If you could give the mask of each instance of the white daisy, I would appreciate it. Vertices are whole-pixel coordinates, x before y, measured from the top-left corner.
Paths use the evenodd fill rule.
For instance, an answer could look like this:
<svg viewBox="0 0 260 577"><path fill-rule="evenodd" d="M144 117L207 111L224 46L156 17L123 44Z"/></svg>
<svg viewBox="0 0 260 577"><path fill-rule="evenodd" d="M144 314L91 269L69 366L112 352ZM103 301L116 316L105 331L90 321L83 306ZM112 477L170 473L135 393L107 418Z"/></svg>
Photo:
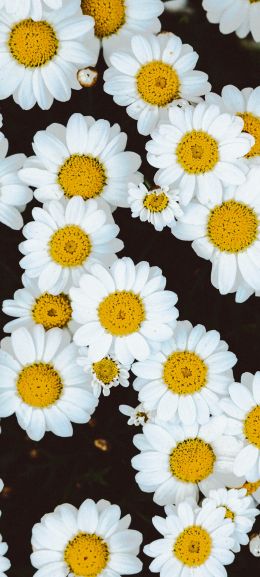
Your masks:
<svg viewBox="0 0 260 577"><path fill-rule="evenodd" d="M119 362L113 354L108 355L100 360L95 362L89 357L89 353L87 348L82 347L79 351L80 355L77 360L77 362L83 369L87 376L87 382L92 387L95 397L98 399L102 392L104 396L109 396L111 388L120 385L124 387L129 387L129 372L126 367Z"/></svg>
<svg viewBox="0 0 260 577"><path fill-rule="evenodd" d="M244 124L242 118L221 112L218 106L207 104L203 102L194 107L187 107L183 109L176 107L169 111L170 124L162 124L152 134L152 140L145 145L148 151L147 159L151 165L159 168L155 176L155 181L159 186L163 186L175 183L180 190L180 200L185 206L196 195L201 203L207 202L212 203L220 196L224 185L234 185L243 183L245 179L242 160L238 164L238 160L247 154L254 143L254 138L249 134L242 132Z"/></svg>
<svg viewBox="0 0 260 577"><path fill-rule="evenodd" d="M204 206L195 201L188 206L172 231L177 238L184 240L193 240L192 246L197 255L212 262L211 283L223 294L236 292L236 302L244 302L255 290L259 295L260 282L260 167L254 167L248 172L245 183L237 187L227 187L214 203L208 203Z"/></svg>
<svg viewBox="0 0 260 577"><path fill-rule="evenodd" d="M163 188L155 188L150 190L142 183L137 185L130 183L128 187L128 201L132 214L132 218L139 218L143 222L147 221L151 223L157 231L161 231L166 226L172 227L175 223L175 218L182 216L183 212L178 204L179 198L178 191L167 186Z"/></svg>
<svg viewBox="0 0 260 577"><path fill-rule="evenodd" d="M28 159L20 173L22 180L36 187L35 196L41 203L52 199L71 198L78 194L85 200L92 198L102 198L114 206L128 206L127 197L127 188L128 182L140 182L142 175L136 172L140 166L141 162L140 156L133 152L125 151L127 135L121 131L118 123L111 126L108 121L101 119L95 121L93 117L85 117L81 114L75 113L70 118L66 127L59 124L52 124L44 131L36 132L32 146L36 156Z"/></svg>
<svg viewBox="0 0 260 577"><path fill-rule="evenodd" d="M145 36L139 35L133 36L130 50L119 52L113 52L110 58L112 66L105 71L104 76L105 81L104 88L105 92L112 95L115 102L122 106L127 106L127 113L137 121L137 129L140 134L147 135L153 131L160 121L168 119L168 114L170 110L174 119L177 104L187 104L187 102L198 102L201 96L209 92L211 85L207 82L208 76L204 72L194 71L198 59L198 55L189 44L182 44L181 39L172 33L162 33L157 36L151 35Z"/></svg>
<svg viewBox="0 0 260 577"><path fill-rule="evenodd" d="M0 417L7 417L15 413L19 424L31 439L38 441L43 437L46 431L51 431L58 436L67 437L73 434L71 422L80 423L87 423L97 404L97 401L87 384L84 372L76 363L77 349L74 343L70 343L69 334L57 328L45 332L42 326L36 326L29 330L23 327L14 331L11 336L3 339L1 343L0 360L1 383L0 396Z"/></svg>
<svg viewBox="0 0 260 577"><path fill-rule="evenodd" d="M223 486L224 478L232 469L234 459L241 447L241 443L233 436L224 435L227 419L223 416L212 417L208 423L200 427L196 424L189 426L163 424L145 424L143 428L143 434L134 436L134 444L140 450L140 454L132 458L132 466L139 471L136 475L136 480L141 490L154 493L153 499L158 505L175 504L189 497L198 499L199 490L206 495L211 489Z"/></svg>
<svg viewBox="0 0 260 577"><path fill-rule="evenodd" d="M141 403L136 407L134 408L128 405L123 404L119 406L119 411L124 415L129 417L128 421L127 422L128 425L143 426L145 423L154 421L155 414L151 411L147 411L142 403Z"/></svg>
<svg viewBox="0 0 260 577"><path fill-rule="evenodd" d="M27 11L27 14L34 20L39 20L42 18L43 8L55 9L56 10L62 7L63 0L0 0L0 7L4 7L7 13L13 13L19 10Z"/></svg>
<svg viewBox="0 0 260 577"><path fill-rule="evenodd" d="M220 32L223 34L227 34L235 32L239 38L244 38L251 32L253 38L256 42L260 42L260 7L259 0L236 0L235 2L232 0L203 0L202 5L207 12L207 19L212 23L219 24Z"/></svg>
<svg viewBox="0 0 260 577"><path fill-rule="evenodd" d="M186 7L187 3L187 0L168 0L164 2L164 6L166 11L173 12L177 11L182 10Z"/></svg>
<svg viewBox="0 0 260 577"><path fill-rule="evenodd" d="M68 575L72 577L84 576L99 577L118 577L125 574L135 574L142 570L142 562L137 558L142 540L142 534L138 531L129 529L131 518L129 514L121 518L121 511L119 505L113 505L108 501L101 499L96 503L91 499L86 499L78 509L67 503L57 506L53 512L43 516L40 523L35 524L32 530L32 544L33 552L31 556L31 563L37 570L34 576L59 577L64 577Z"/></svg>
<svg viewBox="0 0 260 577"><path fill-rule="evenodd" d="M161 26L158 16L164 11L164 6L162 0L143 0L139 2L135 0L104 0L81 0L82 13L93 17L95 21L95 34L100 46L102 46L104 58L107 64L109 64L111 54L116 50L123 46L127 49L130 45L130 41L133 34L142 33L159 33Z"/></svg>
<svg viewBox="0 0 260 577"><path fill-rule="evenodd" d="M83 16L79 9L79 0L63 0L63 7L57 10L49 10L43 5L41 20L34 21L30 12L30 3L19 4L18 10L12 14L1 9L0 18L1 29L0 36L1 57L0 72L0 100L12 95L16 103L26 110L31 109L36 103L43 109L50 109L54 99L64 102L69 100L71 96L71 89L79 90L81 86L77 79L77 70L85 66L95 65L97 59L98 51L94 35L94 20L88 16Z"/></svg>
<svg viewBox="0 0 260 577"><path fill-rule="evenodd" d="M34 208L32 212L35 221L27 223L22 231L27 240L19 245L20 250L25 256L21 259L20 264L26 271L27 275L32 278L38 278L38 286L41 291L56 294L69 289L72 284L77 285L80 277L84 271L88 270L93 262L103 262L109 266L116 258L115 254L123 248L123 242L116 238L120 228L108 221L107 212L100 210L98 202L92 199L85 203L81 197L77 196L68 201L51 201L43 208Z"/></svg>
<svg viewBox="0 0 260 577"><path fill-rule="evenodd" d="M175 511L164 518L157 516L152 519L154 525L164 538L155 541L144 547L144 552L154 559L150 565L150 571L155 572L160 572L161 577L171 576L178 577L224 577L228 576L224 565L231 564L234 560L234 554L231 550L233 543L233 525L229 519L225 519L225 508L195 508L187 502L181 502Z"/></svg>
<svg viewBox="0 0 260 577"><path fill-rule="evenodd" d="M134 359L143 360L148 357L154 341L159 342L169 339L172 335L172 328L178 315L178 311L175 307L177 296L173 291L164 291L166 280L159 267L150 267L148 262L141 262L135 265L131 259L125 257L116 261L111 267L109 271L97 264L92 266L90 274L82 275L79 281L80 288L71 288L70 295L72 299L73 317L75 321L82 325L74 334L74 340L78 346L89 346L89 357L95 361L102 360L112 349L118 361L126 365L130 365Z"/></svg>
<svg viewBox="0 0 260 577"><path fill-rule="evenodd" d="M161 344L160 352L151 355L146 361L134 363L131 370L138 377L132 386L139 391L139 399L147 410L154 410L158 418L164 421L180 420L184 425L191 425L196 422L202 424L208 422L210 414L220 414L219 398L227 393L228 386L233 380L232 368L235 364L237 359L233 353L228 351L228 346L225 341L221 341L219 333L214 330L206 332L204 325L193 326L189 321L179 321L174 331L173 339Z"/></svg>

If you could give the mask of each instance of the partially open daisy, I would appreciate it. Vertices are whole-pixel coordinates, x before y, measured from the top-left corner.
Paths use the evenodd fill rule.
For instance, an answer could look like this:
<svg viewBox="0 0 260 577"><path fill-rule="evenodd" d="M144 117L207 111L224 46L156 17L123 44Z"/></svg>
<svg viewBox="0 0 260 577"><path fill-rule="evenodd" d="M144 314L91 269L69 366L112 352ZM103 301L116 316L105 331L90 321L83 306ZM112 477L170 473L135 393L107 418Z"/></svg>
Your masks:
<svg viewBox="0 0 260 577"><path fill-rule="evenodd" d="M234 560L234 553L230 550L233 544L233 525L230 520L225 518L225 508L194 508L188 503L181 502L174 513L171 513L164 518L157 516L153 518L153 523L157 530L162 534L163 538L155 541L144 547L144 552L154 559L150 565L150 570L155 573L160 572L161 577L171 575L175 577L213 577L211 576L226 577L227 573L224 565L231 564Z"/></svg>
<svg viewBox="0 0 260 577"><path fill-rule="evenodd" d="M45 332L42 326L36 326L30 331L23 327L15 330L10 337L3 339L1 343L0 360L1 381L0 398L0 417L7 417L15 413L19 424L31 439L38 441L43 437L46 431L50 431L59 436L65 437L73 435L71 422L80 423L87 423L97 404L97 401L87 384L84 372L76 363L77 349L67 333L57 328Z"/></svg>
<svg viewBox="0 0 260 577"><path fill-rule="evenodd" d="M172 336L172 328L178 315L178 311L175 307L177 296L174 292L164 290L166 281L158 267L150 267L148 262L141 262L135 265L131 259L125 257L116 261L111 267L109 271L97 264L91 268L91 273L82 275L79 281L79 288L71 288L70 293L72 300L73 318L82 325L74 334L74 340L78 346L89 346L89 354L92 361L97 361L108 355L112 349L117 359L125 365L130 365L134 359L143 360L148 357L154 341L159 342L164 341Z"/></svg>
<svg viewBox="0 0 260 577"><path fill-rule="evenodd" d="M200 325L193 326L189 321L179 321L174 331L173 338L165 343L161 343L160 352L151 355L146 361L134 363L131 369L133 373L139 377L133 387L139 391L139 399L147 410L155 410L158 418L167 421L180 420L184 425L189 425L195 422L202 424L208 422L210 414L216 414L220 413L219 398L227 393L228 386L233 380L233 375L230 369L236 364L236 356L227 350L228 346L226 342L220 340L220 334L214 330L206 332L204 326Z"/></svg>
<svg viewBox="0 0 260 577"><path fill-rule="evenodd" d="M244 123L241 117L221 112L218 106L207 104L203 102L194 107L187 107L183 109L175 107L169 111L170 124L162 124L152 134L152 140L147 143L148 160L151 165L159 168L155 176L155 181L159 186L163 186L175 183L180 190L180 201L184 204L188 204L193 197L197 196L200 202L214 203L221 193L223 185L236 185L246 181L242 161L239 165L237 160L247 154L254 143L254 138L249 134L242 132Z"/></svg>
<svg viewBox="0 0 260 577"><path fill-rule="evenodd" d="M88 384L92 387L94 395L98 398L102 392L104 396L110 396L111 388L120 385L124 387L129 387L129 372L126 367L119 362L113 354L110 354L95 362L89 357L88 349L82 347L80 350L80 355L77 359L77 363L81 366L86 374Z"/></svg>
<svg viewBox="0 0 260 577"><path fill-rule="evenodd" d="M259 0L236 0L235 2L232 0L209 0L203 0L202 5L207 12L207 19L212 23L219 24L220 32L223 34L227 34L235 32L239 38L244 38L251 32L253 38L256 42L260 42L260 7Z"/></svg>
<svg viewBox="0 0 260 577"><path fill-rule="evenodd" d="M132 458L132 466L139 471L136 476L136 480L141 490L154 493L153 499L158 505L175 504L190 497L198 499L199 490L206 495L210 489L223 486L225 475L231 472L234 459L241 447L241 443L233 436L224 435L227 419L223 416L212 417L207 424L200 427L196 424L188 426L174 425L145 424L143 428L143 435L134 436L134 443L140 450L140 454Z"/></svg>
<svg viewBox="0 0 260 577"><path fill-rule="evenodd" d="M113 505L108 501L102 499L96 503L91 499L86 499L78 509L67 503L57 506L53 512L43 516L40 523L35 524L32 530L32 544L33 552L31 556L32 565L37 569L35 577L42 575L49 577L64 577L68 575L72 577L118 577L125 574L135 574L142 570L142 562L137 558L142 540L142 534L138 531L129 529L131 518L129 514L121 518L121 511L119 505Z"/></svg>
<svg viewBox="0 0 260 577"><path fill-rule="evenodd" d="M154 416L155 418L155 413L151 411L147 411L142 403L141 403L136 407L134 408L128 405L123 404L119 406L119 411L124 415L129 417L127 423L129 425L142 426L148 422L153 422Z"/></svg>
<svg viewBox="0 0 260 577"><path fill-rule="evenodd" d="M127 197L127 188L128 182L140 182L142 175L136 172L141 164L141 159L139 155L133 152L125 151L127 137L125 133L121 132L118 123L111 126L108 121L101 119L96 121L91 117L85 117L81 114L75 112L70 118L66 127L58 124L52 124L44 131L36 132L32 146L36 156L29 158L20 172L20 176L24 182L29 183L36 188L35 197L41 202L64 197L70 199L77 195L81 196L84 200L95 199L103 199L115 206L128 206Z"/></svg>
<svg viewBox="0 0 260 577"><path fill-rule="evenodd" d="M166 226L172 227L175 223L175 218L180 217L183 213L178 203L179 199L179 195L177 190L167 186L163 188L155 188L150 190L141 182L138 186L130 182L128 189L128 200L132 215L133 218L139 218L143 222L147 221L151 223L157 231L161 231Z"/></svg>
<svg viewBox="0 0 260 577"><path fill-rule="evenodd" d="M116 258L115 254L123 248L123 242L116 238L119 230L118 226L111 223L112 215L108 217L106 212L100 209L97 201L92 199L86 204L81 197L77 196L68 201L52 201L46 204L45 209L34 208L32 212L35 221L26 224L22 232L27 240L19 245L20 250L25 256L21 259L20 264L26 271L27 275L32 278L38 278L38 286L41 291L56 294L69 289L72 284L77 285L80 277L84 271L88 270L93 262L103 262L109 266Z"/></svg>
<svg viewBox="0 0 260 577"><path fill-rule="evenodd" d="M259 295L260 283L260 207L259 203L260 187L260 167L254 167L247 174L245 183L237 187L227 187L215 202L203 206L197 202L193 202L188 206L172 231L177 238L184 240L193 240L192 246L197 255L212 262L211 283L223 294L236 292L236 302L244 302L255 290Z"/></svg>
<svg viewBox="0 0 260 577"><path fill-rule="evenodd" d="M201 96L209 92L211 86L207 81L208 76L204 72L194 71L199 55L187 44L183 45L181 39L172 33L161 33L156 37L152 35L145 36L137 35L131 39L131 49L127 51L115 52L110 57L112 66L104 72L105 83L104 91L113 95L114 102L122 106L127 106L127 113L137 121L137 128L140 134L147 135L151 133L159 122L168 119L168 111L172 110L173 118L174 118L176 104L187 104L187 102L198 102Z"/></svg>
<svg viewBox="0 0 260 577"><path fill-rule="evenodd" d="M1 9L0 20L1 25L0 40L1 52L0 75L0 100L12 95L16 103L26 110L31 109L36 103L43 109L50 109L54 99L61 101L68 101L71 96L71 89L79 90L81 86L77 79L77 70L85 66L95 65L98 54L98 50L93 31L94 19L83 15L79 11L79 0L63 0L63 6L58 10L50 10L43 6L40 20L34 21L30 10L30 3L19 3L18 11L9 13Z"/></svg>

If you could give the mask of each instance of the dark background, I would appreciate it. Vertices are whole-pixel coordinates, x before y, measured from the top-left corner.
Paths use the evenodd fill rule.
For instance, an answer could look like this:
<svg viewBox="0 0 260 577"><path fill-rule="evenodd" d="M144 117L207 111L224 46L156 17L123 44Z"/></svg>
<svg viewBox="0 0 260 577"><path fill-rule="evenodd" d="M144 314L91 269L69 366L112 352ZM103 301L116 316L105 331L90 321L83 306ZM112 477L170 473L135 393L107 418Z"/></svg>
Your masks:
<svg viewBox="0 0 260 577"><path fill-rule="evenodd" d="M102 397L93 421L86 425L74 425L74 436L70 439L63 439L47 433L42 441L37 443L28 439L13 417L2 420L0 476L4 479L5 488L0 498L0 508L3 512L0 525L0 530L9 545L9 557L12 563L9 577L28 577L34 574L29 558L31 529L44 513L52 511L56 505L69 501L77 506L87 497L95 499L106 498L121 505L123 514L132 513L132 527L144 532L144 544L160 537L151 524L152 515L164 513L163 509L153 503L152 494L142 493L136 485L130 459L137 452L132 444L132 436L139 430L126 424L126 418L117 411L120 403L137 405L134 390L117 387L108 398ZM160 233L156 232L151 225L132 219L128 209L118 209L114 218L121 228L120 235L125 244L124 254L132 257L135 261L148 260L150 264L160 266L167 278L167 288L178 293L180 318L203 324L209 329L218 329L238 358L235 374L237 380L244 371L254 372L259 368L259 346L260 312L259 299L252 297L244 304L236 304L232 295L222 296L210 284L210 263L196 256L188 242L177 241L167 229ZM172 31L181 36L182 40L191 44L200 55L198 69L208 72L214 91L220 91L225 84L233 84L241 88L248 86L256 87L259 81L260 47L248 40L242 42L234 35L222 36L216 26L208 23L200 1L192 0L192 14L165 13L162 18L163 29ZM50 111L43 111L36 107L29 112L21 110L11 98L0 102L0 110L4 119L3 130L10 143L9 154L21 152L30 155L33 136L37 130L44 129L52 122L66 123L72 112L77 112L118 122L128 135L128 149L137 151L143 158L142 168L146 178L152 182L153 170L146 162L144 151L145 139L137 133L135 122L102 91L102 72L105 64L99 60L99 80L95 87L72 93L72 99L67 103L55 102ZM1 299L12 298L13 293L20 285L20 275L18 243L22 240L22 234L0 225ZM247 571L253 575L259 568L259 560L250 554L245 546L228 570L229 577L242 576ZM108 450L103 451L95 446L96 439L106 439ZM149 559L145 558L142 576L149 576ZM25 213L25 222L31 220L32 203ZM2 315L2 326L8 319Z"/></svg>

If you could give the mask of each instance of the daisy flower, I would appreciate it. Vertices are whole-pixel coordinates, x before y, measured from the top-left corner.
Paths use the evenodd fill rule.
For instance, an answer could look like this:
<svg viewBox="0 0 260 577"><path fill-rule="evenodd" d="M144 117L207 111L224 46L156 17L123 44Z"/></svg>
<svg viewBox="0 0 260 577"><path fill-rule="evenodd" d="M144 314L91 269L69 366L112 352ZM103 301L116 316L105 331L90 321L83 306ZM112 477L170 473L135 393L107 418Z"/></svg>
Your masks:
<svg viewBox="0 0 260 577"><path fill-rule="evenodd" d="M118 123L111 126L108 121L102 119L96 120L92 117L86 117L79 113L75 113L70 118L66 127L60 124L52 124L44 131L38 131L35 135L32 146L36 156L29 158L20 172L20 176L24 182L29 183L36 188L35 195L36 199L43 203L50 200L65 198L70 199L76 195L80 196L85 200L93 198L103 199L115 206L128 206L127 197L127 188L128 182L140 182L142 175L136 172L140 166L141 162L140 156L133 152L125 151L127 135L121 131Z"/></svg>
<svg viewBox="0 0 260 577"><path fill-rule="evenodd" d="M30 3L19 4L18 11L9 13L1 9L0 20L1 28L0 37L1 53L0 76L0 99L4 99L12 95L16 103L26 110L31 109L36 103L45 110L50 108L54 99L64 102L69 100L71 96L71 89L79 90L81 86L77 79L77 70L82 67L96 64L98 52L94 35L94 19L83 15L79 10L79 0L63 0L63 7L57 10L49 10L43 5L41 20L34 21L30 12Z"/></svg>
<svg viewBox="0 0 260 577"><path fill-rule="evenodd" d="M131 518L129 514L121 518L121 512L120 507L102 499L96 503L91 499L86 499L78 509L67 503L57 506L53 512L43 516L40 523L35 524L32 530L32 544L33 552L31 556L31 563L37 570L34 576L42 575L60 577L68 576L73 577L84 576L99 577L118 576L126 574L135 574L142 570L142 562L137 558L142 540L142 534L138 531L129 529Z"/></svg>
<svg viewBox="0 0 260 577"><path fill-rule="evenodd" d="M218 24L221 34L228 34L234 32L240 38L244 38L251 32L253 38L256 42L260 42L260 9L259 0L236 0L236 3L232 0L203 0L202 5L207 13L207 18L211 23Z"/></svg>
<svg viewBox="0 0 260 577"><path fill-rule="evenodd" d="M113 354L108 355L100 360L95 362L89 357L88 349L83 347L80 351L80 355L77 360L77 362L83 369L87 376L87 382L92 387L95 397L98 399L102 392L104 396L110 396L111 388L120 385L124 387L129 387L129 372L126 367L119 362Z"/></svg>
<svg viewBox="0 0 260 577"><path fill-rule="evenodd" d="M237 360L236 356L228 350L228 346L225 341L221 341L219 333L214 330L206 332L204 325L194 326L188 321L179 321L174 331L173 339L161 344L160 352L151 355L146 361L134 363L131 370L138 378L134 384L134 388L139 391L139 399L147 410L155 411L158 418L164 421L178 419L185 425L191 425L196 422L202 424L208 422L210 414L216 414L220 413L219 404L219 397L227 394L228 386L233 380L233 374L231 370Z"/></svg>
<svg viewBox="0 0 260 577"><path fill-rule="evenodd" d="M172 335L172 328L178 315L178 311L175 307L177 296L173 291L164 291L166 280L159 267L150 267L148 263L143 261L135 265L131 259L125 257L114 262L109 271L99 264L93 265L89 274L82 275L79 281L79 288L72 287L70 291L74 320L82 325L74 334L74 340L78 346L89 346L89 356L93 361L97 361L108 355L112 349L118 361L126 365L130 365L134 359L143 360L148 357L153 343L168 340Z"/></svg>
<svg viewBox="0 0 260 577"><path fill-rule="evenodd" d="M166 226L172 227L175 222L175 218L182 216L183 212L178 204L179 198L178 191L167 186L163 188L155 188L150 190L141 182L138 186L130 182L128 189L128 201L132 214L133 219L139 217L142 222L146 221L151 223L157 231L161 231Z"/></svg>
<svg viewBox="0 0 260 577"><path fill-rule="evenodd" d="M27 9L27 14L34 20L39 20L42 18L43 8L55 9L56 10L62 7L63 0L0 0L0 8L4 7L7 13L13 13L19 10L26 11Z"/></svg>
<svg viewBox="0 0 260 577"><path fill-rule="evenodd" d="M221 400L221 406L225 413L231 417L229 429L233 434L238 435L243 439L243 446L236 457L234 462L233 473L239 477L244 475L247 481L254 483L259 481L260 473L260 370L253 375L249 373L244 373L241 378L241 383L233 383L229 388L229 396Z"/></svg>
<svg viewBox="0 0 260 577"><path fill-rule="evenodd" d="M173 234L181 240L193 240L192 246L197 255L212 262L211 281L214 287L218 288L221 294L236 292L236 302L243 302L256 290L259 294L260 284L260 207L259 199L260 195L260 167L254 167L248 172L245 183L236 187L227 187L214 203L208 203L204 206L194 201L187 207L183 215L172 230Z"/></svg>
<svg viewBox="0 0 260 577"><path fill-rule="evenodd" d="M157 36L151 35L144 36L140 35L133 36L131 40L131 49L113 53L110 58L111 66L104 72L104 91L113 96L114 101L121 106L127 106L127 113L137 121L137 129L140 134L147 135L151 133L159 122L163 120L168 121L168 112L172 109L172 115L174 119L176 104L187 104L187 102L198 102L201 96L209 92L211 86L207 81L208 77L205 73L194 70L199 56L190 45L183 45L181 39L172 33L162 33Z"/></svg>
<svg viewBox="0 0 260 577"><path fill-rule="evenodd" d="M84 372L76 363L77 349L74 343L70 343L69 334L57 328L45 332L42 326L36 326L29 330L23 327L15 330L10 337L3 339L1 343L0 360L1 383L0 396L0 417L7 417L15 413L19 424L33 441L39 441L48 430L59 436L64 437L71 436L73 432L71 422L80 423L87 423L98 402L87 385Z"/></svg>
<svg viewBox="0 0 260 577"><path fill-rule="evenodd" d="M160 572L161 577L171 575L175 577L192 577L196 574L196 577L226 577L227 573L224 565L231 564L234 560L234 553L230 550L233 544L233 525L229 519L225 519L225 508L200 508L194 509L191 504L181 502L175 512L168 515L164 518L157 516L152 519L154 525L163 537L144 547L144 552L149 556L155 558L150 565L151 572Z"/></svg>
<svg viewBox="0 0 260 577"><path fill-rule="evenodd" d="M19 245L20 250L25 256L21 259L20 264L26 271L27 275L32 278L38 278L39 289L43 292L49 291L53 294L57 294L70 288L71 284L77 284L83 272L87 270L95 262L103 262L109 266L116 258L115 254L123 248L123 242L116 238L120 228L108 220L107 213L99 208L98 202L92 199L85 203L82 198L78 196L68 201L51 201L43 208L34 208L32 212L35 221L25 224L23 231L26 240Z"/></svg>
<svg viewBox="0 0 260 577"><path fill-rule="evenodd" d="M164 6L162 0L143 0L139 3L134 0L103 0L81 0L82 13L93 17L95 21L95 34L99 44L103 49L104 60L109 64L111 54L116 50L122 46L128 48L130 45L130 41L133 34L139 33L159 33L161 26L158 16L164 11Z"/></svg>
<svg viewBox="0 0 260 577"><path fill-rule="evenodd" d="M155 415L152 411L147 411L142 403L141 403L136 407L134 408L128 405L121 404L119 407L119 411L124 415L129 417L128 421L127 422L128 425L143 426L145 423L154 421L153 420Z"/></svg>
<svg viewBox="0 0 260 577"><path fill-rule="evenodd" d="M139 471L136 475L136 480L141 490L145 492L154 492L153 501L159 505L175 504L190 497L197 500L200 491L206 495L211 489L223 486L225 475L231 472L234 459L242 444L233 436L224 434L226 426L226 418L222 416L212 417L206 425L200 426L196 424L189 426L162 424L145 424L143 428L143 434L134 436L134 444L140 450L140 454L132 458L132 466Z"/></svg>

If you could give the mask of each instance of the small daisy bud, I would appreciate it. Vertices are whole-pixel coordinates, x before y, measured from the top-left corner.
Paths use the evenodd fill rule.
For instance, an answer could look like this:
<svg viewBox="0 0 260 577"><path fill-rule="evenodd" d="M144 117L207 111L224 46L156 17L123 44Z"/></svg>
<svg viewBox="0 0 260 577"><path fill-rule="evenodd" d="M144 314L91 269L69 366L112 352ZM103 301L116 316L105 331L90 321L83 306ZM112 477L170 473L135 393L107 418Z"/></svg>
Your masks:
<svg viewBox="0 0 260 577"><path fill-rule="evenodd" d="M77 74L77 78L79 83L83 87L89 88L95 85L98 79L98 74L97 70L92 67L88 67L83 69L78 70Z"/></svg>

